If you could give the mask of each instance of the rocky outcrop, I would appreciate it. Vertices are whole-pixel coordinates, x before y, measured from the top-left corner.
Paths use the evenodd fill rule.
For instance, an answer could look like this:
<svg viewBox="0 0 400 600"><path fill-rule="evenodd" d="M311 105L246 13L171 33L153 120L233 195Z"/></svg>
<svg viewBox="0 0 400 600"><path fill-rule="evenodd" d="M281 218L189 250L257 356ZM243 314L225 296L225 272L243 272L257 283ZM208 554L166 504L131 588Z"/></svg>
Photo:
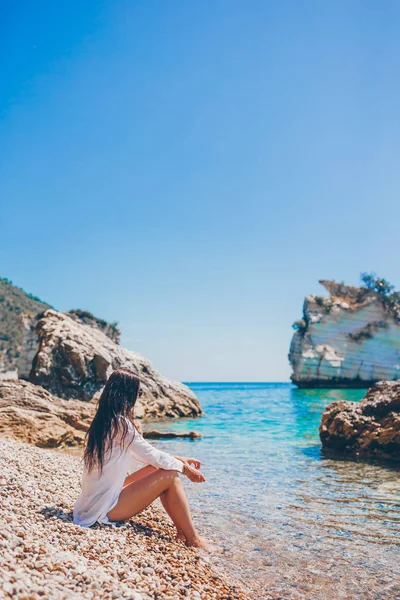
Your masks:
<svg viewBox="0 0 400 600"><path fill-rule="evenodd" d="M0 436L8 437L42 447L79 447L83 445L85 435L95 414L97 403L93 401L89 402L83 402L79 400L63 400L51 394L41 387L22 380L0 380ZM187 438L191 439L202 438L201 434L193 431L179 433L173 432L162 432L143 429L140 420L135 424L145 438L157 439Z"/></svg>
<svg viewBox="0 0 400 600"><path fill-rule="evenodd" d="M38 322L36 328L39 338L39 349L34 359L30 376L31 382L42 386L56 396L67 399L72 398L83 400L89 400L99 393L113 370L122 367L131 370L140 377L142 394L135 407L135 414L138 418L179 417L199 416L202 412L199 403L194 393L181 383L169 381L155 370L149 361L140 355L122 348L116 344L97 328L77 322L65 314L48 309Z"/></svg>
<svg viewBox="0 0 400 600"><path fill-rule="evenodd" d="M300 387L355 387L366 388L380 380L396 380L400 378L400 322L398 316L387 304L382 295L370 289L348 286L330 281L320 281L330 293L328 297L313 296L306 297L303 308L303 318L294 324L295 332L292 339L289 356L293 372L291 378L294 383Z"/></svg>
<svg viewBox="0 0 400 600"><path fill-rule="evenodd" d="M374 385L367 393L364 399L358 403L340 401L331 403L324 411L319 431L322 444L324 448L344 453L350 456L371 457L376 457L400 461L400 382L383 381Z"/></svg>
<svg viewBox="0 0 400 600"><path fill-rule="evenodd" d="M67 401L57 398L42 388L25 381L4 380L0 382L0 435L27 442L42 447L59 447L80 446L83 442L85 434L95 413L95 403L72 400Z"/></svg>
<svg viewBox="0 0 400 600"><path fill-rule="evenodd" d="M8 279L0 277L0 379L16 378L29 379L33 358L38 350L39 340L36 331L36 324L46 310L52 307L35 296L14 285ZM75 320L99 329L115 343L120 343L120 332L116 323L110 323L93 315L89 312L77 309L65 313Z"/></svg>
<svg viewBox="0 0 400 600"><path fill-rule="evenodd" d="M0 381L12 379L23 379L42 386L55 396L66 399L90 400L97 397L112 370L120 366L127 367L141 377L143 394L137 405L137 416L141 418L178 417L197 416L201 414L201 409L196 397L188 388L179 383L171 382L159 374L146 359L135 353L119 347L120 333L116 323L110 323L97 318L87 311L73 310L68 313L59 313L38 298L13 285L11 281L0 277Z"/></svg>

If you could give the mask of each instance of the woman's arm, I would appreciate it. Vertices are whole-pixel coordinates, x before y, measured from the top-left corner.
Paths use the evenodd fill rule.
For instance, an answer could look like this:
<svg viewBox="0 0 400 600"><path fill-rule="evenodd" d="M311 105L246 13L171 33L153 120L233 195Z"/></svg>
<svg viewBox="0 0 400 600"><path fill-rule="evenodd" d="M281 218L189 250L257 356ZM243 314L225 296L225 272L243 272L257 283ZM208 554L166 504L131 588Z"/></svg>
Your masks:
<svg viewBox="0 0 400 600"><path fill-rule="evenodd" d="M168 470L175 470L187 476L193 482L201 482L205 481L204 475L199 471L188 463L156 448L147 441L143 437L127 418L128 425L127 450L137 461L156 468L160 468Z"/></svg>
<svg viewBox="0 0 400 600"><path fill-rule="evenodd" d="M137 429L134 428L132 424L128 422L129 439L127 439L127 450L138 462L158 468L162 468L168 470L176 470L183 473L184 469L184 464L182 460L178 459L173 456L154 447L146 440L142 436Z"/></svg>
<svg viewBox="0 0 400 600"><path fill-rule="evenodd" d="M144 467L127 476L124 481L123 487L125 487L131 483L138 480L155 471L158 468L148 465ZM193 482L197 483L206 481L203 474L195 468L191 467L188 463L184 462L183 467L182 474L189 478Z"/></svg>

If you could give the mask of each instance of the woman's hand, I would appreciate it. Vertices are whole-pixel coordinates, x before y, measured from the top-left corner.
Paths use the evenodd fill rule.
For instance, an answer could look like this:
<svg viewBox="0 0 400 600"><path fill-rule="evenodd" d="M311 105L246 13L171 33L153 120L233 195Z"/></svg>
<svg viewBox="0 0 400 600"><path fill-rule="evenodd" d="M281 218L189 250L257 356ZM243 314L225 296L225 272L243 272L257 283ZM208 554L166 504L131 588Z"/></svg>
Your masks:
<svg viewBox="0 0 400 600"><path fill-rule="evenodd" d="M201 467L201 462L198 460L194 458L186 458L185 461L186 462L190 465L192 465L196 468L194 469L200 469Z"/></svg>
<svg viewBox="0 0 400 600"><path fill-rule="evenodd" d="M182 460L181 461L190 465L193 465L196 469L200 469L201 467L201 462L198 460L194 458L189 458L177 456L174 457L178 459L178 460Z"/></svg>
<svg viewBox="0 0 400 600"><path fill-rule="evenodd" d="M193 467L187 462L184 462L184 465L182 473L187 476L190 480L191 481L196 483L200 483L205 481L205 477L204 476L200 471Z"/></svg>

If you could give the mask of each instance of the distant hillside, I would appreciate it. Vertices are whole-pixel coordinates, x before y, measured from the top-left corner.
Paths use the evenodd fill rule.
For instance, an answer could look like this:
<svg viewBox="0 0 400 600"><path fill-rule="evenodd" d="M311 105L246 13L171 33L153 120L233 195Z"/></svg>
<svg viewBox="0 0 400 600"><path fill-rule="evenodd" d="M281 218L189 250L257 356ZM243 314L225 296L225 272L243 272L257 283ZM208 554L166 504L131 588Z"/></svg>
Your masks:
<svg viewBox="0 0 400 600"><path fill-rule="evenodd" d="M36 352L38 342L35 327L38 317L48 309L53 307L47 303L18 287L14 286L10 280L0 277L0 377L6 373L13 374L17 372L19 377L28 378L33 356ZM119 344L120 332L116 322L111 323L93 316L90 312L78 309L65 313L76 320L99 329L115 342Z"/></svg>
<svg viewBox="0 0 400 600"><path fill-rule="evenodd" d="M0 372L12 371L16 369L16 365L24 342L24 326L23 322L25 317L34 318L48 309L52 307L38 298L13 285L7 278L0 278Z"/></svg>

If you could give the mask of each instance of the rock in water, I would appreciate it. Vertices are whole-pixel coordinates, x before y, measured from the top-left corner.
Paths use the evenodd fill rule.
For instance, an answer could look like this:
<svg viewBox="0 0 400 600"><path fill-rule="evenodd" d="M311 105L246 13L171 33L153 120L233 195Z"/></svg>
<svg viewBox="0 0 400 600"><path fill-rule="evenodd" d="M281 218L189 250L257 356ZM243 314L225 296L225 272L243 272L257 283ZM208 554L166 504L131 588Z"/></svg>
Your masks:
<svg viewBox="0 0 400 600"><path fill-rule="evenodd" d="M202 434L195 431L183 432L173 432L169 431L169 432L153 430L147 430L143 432L143 437L150 439L169 439L180 438L197 439L202 437Z"/></svg>
<svg viewBox="0 0 400 600"><path fill-rule="evenodd" d="M328 405L323 414L319 431L322 444L324 448L338 451L354 456L377 457L400 461L400 382L381 381L369 389L363 400L359 402L336 401Z"/></svg>
<svg viewBox="0 0 400 600"><path fill-rule="evenodd" d="M72 398L83 400L90 400L101 390L112 371L117 368L127 368L140 377L142 394L135 407L135 414L138 418L169 417L192 417L202 414L200 405L195 395L189 388L178 382L171 382L156 371L148 360L136 353L126 350L115 343L100 330L91 326L76 321L65 314L48 309L35 327L39 337L39 349L33 361L30 377L31 382L42 386L56 396L67 399Z"/></svg>
<svg viewBox="0 0 400 600"><path fill-rule="evenodd" d="M289 358L293 371L291 378L294 383L300 387L355 387L366 388L381 380L396 380L400 378L400 322L398 316L391 311L382 295L369 289L349 286L330 281L319 281L330 293L330 297L307 296L303 308L303 318L293 325L296 329L291 344Z"/></svg>
<svg viewBox="0 0 400 600"><path fill-rule="evenodd" d="M95 413L95 403L76 400L62 400L53 396L49 392L38 386L22 380L0 381L0 434L20 440L42 447L80 446Z"/></svg>

